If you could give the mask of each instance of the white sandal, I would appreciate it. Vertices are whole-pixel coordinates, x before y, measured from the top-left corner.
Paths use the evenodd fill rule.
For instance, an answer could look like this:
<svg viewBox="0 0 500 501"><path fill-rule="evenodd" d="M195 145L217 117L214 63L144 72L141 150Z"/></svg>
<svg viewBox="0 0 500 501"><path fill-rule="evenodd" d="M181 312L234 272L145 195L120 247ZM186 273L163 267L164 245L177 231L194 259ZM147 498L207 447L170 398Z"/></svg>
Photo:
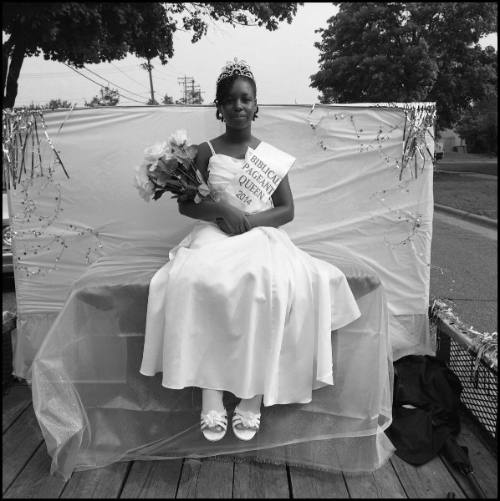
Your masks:
<svg viewBox="0 0 500 501"><path fill-rule="evenodd" d="M205 414L201 413L200 424L201 430L206 439L213 442L221 440L225 436L227 429L227 414L225 410L221 412L214 410L210 410Z"/></svg>
<svg viewBox="0 0 500 501"><path fill-rule="evenodd" d="M250 411L242 411L236 407L232 419L232 428L235 435L241 440L247 441L252 439L260 428L260 421L261 413L254 413Z"/></svg>

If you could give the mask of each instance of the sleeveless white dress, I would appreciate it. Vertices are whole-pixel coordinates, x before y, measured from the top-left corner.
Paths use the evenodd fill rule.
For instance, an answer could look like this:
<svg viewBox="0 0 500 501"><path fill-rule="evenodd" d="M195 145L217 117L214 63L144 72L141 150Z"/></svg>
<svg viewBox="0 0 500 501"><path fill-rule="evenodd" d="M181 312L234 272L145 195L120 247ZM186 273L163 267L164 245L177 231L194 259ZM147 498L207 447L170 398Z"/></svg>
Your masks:
<svg viewBox="0 0 500 501"><path fill-rule="evenodd" d="M155 273L150 283L143 354L140 373L150 377L162 371L162 386L173 389L195 387L225 390L240 398L263 394L263 405L311 402L313 389L333 384L331 332L356 320L361 314L344 274L334 265L313 257L296 247L282 228L256 227L241 235L228 236L213 223L199 221L192 230L169 254L169 261ZM208 167L208 184L218 197L242 209L241 202L234 196L233 181L240 174L244 160L216 153L209 142L212 153ZM271 198L263 202L257 211L271 209Z"/></svg>

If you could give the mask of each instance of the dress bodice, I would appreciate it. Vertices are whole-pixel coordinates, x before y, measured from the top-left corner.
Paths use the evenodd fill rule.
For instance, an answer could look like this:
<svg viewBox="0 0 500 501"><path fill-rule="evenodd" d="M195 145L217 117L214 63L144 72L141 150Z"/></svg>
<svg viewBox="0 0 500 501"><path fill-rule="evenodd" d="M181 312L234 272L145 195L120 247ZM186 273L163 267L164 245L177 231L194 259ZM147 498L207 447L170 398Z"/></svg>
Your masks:
<svg viewBox="0 0 500 501"><path fill-rule="evenodd" d="M207 183L216 199L227 203L247 213L256 213L273 207L273 203L271 197L261 201L253 201L250 206L244 203L238 198L240 177L243 172L242 167L246 159L238 159L227 155L214 152L209 160L208 167L208 179ZM246 156L253 151L249 147Z"/></svg>

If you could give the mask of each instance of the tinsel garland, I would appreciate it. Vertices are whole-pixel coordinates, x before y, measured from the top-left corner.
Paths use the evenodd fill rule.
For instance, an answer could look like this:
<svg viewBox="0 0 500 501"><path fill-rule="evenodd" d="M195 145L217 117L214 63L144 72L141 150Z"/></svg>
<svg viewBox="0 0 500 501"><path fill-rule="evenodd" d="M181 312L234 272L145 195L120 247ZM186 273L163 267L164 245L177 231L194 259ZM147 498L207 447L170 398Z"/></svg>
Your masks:
<svg viewBox="0 0 500 501"><path fill-rule="evenodd" d="M416 179L418 175L418 162L417 155L424 161L420 170L424 170L428 158L433 162L433 157L427 145L426 136L427 133L434 142L434 137L429 129L435 127L436 113L436 109L435 105L413 105L410 103L402 106L405 112L405 123L403 139L404 144L399 179L402 179L404 170L411 167L413 162L413 173Z"/></svg>
<svg viewBox="0 0 500 501"><path fill-rule="evenodd" d="M430 319L435 323L440 319L444 321L456 331L462 341L461 344L465 345L470 353L475 356L474 373L477 373L481 360L491 369L497 374L498 368L497 362L498 346L497 332L479 332L471 326L468 328L453 311L452 307L443 300L439 299L433 299L430 309Z"/></svg>
<svg viewBox="0 0 500 501"><path fill-rule="evenodd" d="M389 127L380 125L374 130L364 130L357 125L355 119L355 114L349 111L351 105L346 105L344 109L337 109L329 106L321 107L327 112L317 120L313 119L316 105L312 106L307 119L308 124L317 136L318 144L324 150L335 149L328 145L328 137L320 130L322 121L349 119L350 125L359 145L358 153L370 151L376 152L383 160L389 168L397 169L397 185L371 194L370 198L379 201L395 218L395 222L404 222L408 224L409 232L407 237L398 242L390 242L384 237L386 244L394 248L398 246L410 244L422 225L423 215L420 211L415 212L393 209L389 200L392 196L402 192L410 192L410 182L418 178L419 172L423 171L429 163L433 163L433 156L428 146L427 136L434 142L434 136L430 129L434 129L436 117L436 107L434 103L378 103L367 107L372 108L390 110L400 109L405 113L401 121ZM403 149L401 158L388 155L385 150L385 143L390 140L392 133L399 129L403 131ZM419 253L422 258L424 253Z"/></svg>
<svg viewBox="0 0 500 501"><path fill-rule="evenodd" d="M41 142L37 125L40 124L46 140L68 180L69 175L48 133L42 110L38 109L29 110L25 109L16 110L4 109L2 113L2 129L3 171L8 190L12 186L15 190L23 175L27 175L27 167L26 150L27 145L31 142L31 164L29 176L33 179L37 166L43 176L43 169L41 151ZM59 128L59 133L67 118L67 116ZM38 155L35 160L35 151Z"/></svg>
<svg viewBox="0 0 500 501"><path fill-rule="evenodd" d="M82 237L93 236L96 244L89 247L84 257L86 265L90 264L92 256L97 256L103 247L99 232L91 227L75 224L66 224L60 221L59 217L63 211L62 202L63 197L61 184L56 181L54 163L58 163L68 180L69 175L48 131L42 109L25 110L27 109L14 110L6 109L3 113L3 136L2 141L4 178L7 189L17 191L16 196L20 202L23 210L11 215L11 234L16 247L14 267L18 272L23 272L27 278L45 275L57 269L66 249ZM55 190L53 213L48 215L40 214L39 199L41 193L50 189ZM56 252L53 264L45 262L43 267L28 264L31 259L41 254ZM72 106L59 126L55 136L57 137L73 110ZM49 155L46 154L46 145L50 146ZM25 243L34 238L35 243Z"/></svg>

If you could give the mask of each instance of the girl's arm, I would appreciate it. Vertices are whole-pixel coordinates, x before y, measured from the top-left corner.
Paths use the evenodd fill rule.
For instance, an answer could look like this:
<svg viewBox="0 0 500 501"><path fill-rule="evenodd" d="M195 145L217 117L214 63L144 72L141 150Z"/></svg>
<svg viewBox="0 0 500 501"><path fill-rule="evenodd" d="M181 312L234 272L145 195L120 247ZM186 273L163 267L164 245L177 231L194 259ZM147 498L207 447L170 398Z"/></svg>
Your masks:
<svg viewBox="0 0 500 501"><path fill-rule="evenodd" d="M192 201L184 201L178 200L179 211L182 215L201 220L215 222L224 231L229 234L240 234L252 229L245 213L238 209L222 202L206 201L202 201L198 204Z"/></svg>
<svg viewBox="0 0 500 501"><path fill-rule="evenodd" d="M246 215L251 227L266 226L278 227L292 221L294 217L294 206L293 197L288 180L288 176L285 176L276 189L272 196L274 207L265 211L253 214Z"/></svg>
<svg viewBox="0 0 500 501"><path fill-rule="evenodd" d="M178 207L180 214L196 219L213 222L222 219L228 224L230 233L243 233L251 228L245 215L243 212L227 204L206 200L197 204L192 201L184 201L181 197L178 201ZM205 182L208 177L207 170L208 162L211 155L211 152L207 143L199 144L197 156L195 160L195 166L200 172Z"/></svg>

